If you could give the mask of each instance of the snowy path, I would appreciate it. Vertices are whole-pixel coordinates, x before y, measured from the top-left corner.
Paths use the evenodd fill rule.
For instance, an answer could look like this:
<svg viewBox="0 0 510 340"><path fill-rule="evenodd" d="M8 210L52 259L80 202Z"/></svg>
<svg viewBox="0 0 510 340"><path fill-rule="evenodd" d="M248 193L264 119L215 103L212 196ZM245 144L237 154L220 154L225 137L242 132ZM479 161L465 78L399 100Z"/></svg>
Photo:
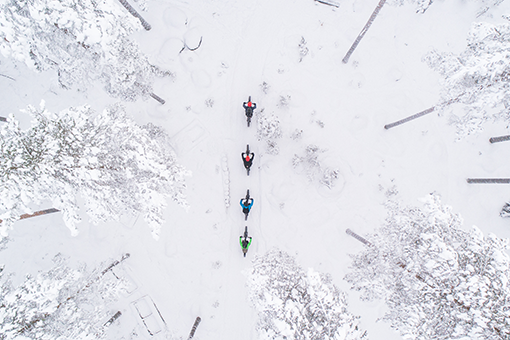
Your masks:
<svg viewBox="0 0 510 340"><path fill-rule="evenodd" d="M232 66L231 85L228 93L230 108L225 111L226 115L222 121L230 123L224 125L225 151L229 157L229 164L231 176L231 205L228 211L228 217L232 230L230 234L229 248L228 275L225 279L225 299L222 332L219 338L224 339L242 338L247 339L257 339L255 324L257 319L256 314L248 299L248 291L246 287L246 278L243 272L251 267L251 258L261 250L265 248L261 222L263 199L261 195L261 180L259 166L261 159L261 147L255 136L256 132L256 113L253 117L251 127L247 127L242 103L248 100L249 94L257 105L257 111L264 107L259 100L259 86L262 82L261 76L265 67L268 50L272 48L272 40L267 41L266 37L276 37L279 25L276 15L268 16L266 7L269 2L265 1L255 1L247 5L246 19L239 31L239 38L235 60ZM245 150L247 143L255 154L254 162L250 176L246 175L240 154ZM239 236L244 232L244 226L248 226L249 235L253 237L253 242L245 259L242 255L239 243ZM247 188L254 199L254 204L246 222L238 201L245 195Z"/></svg>

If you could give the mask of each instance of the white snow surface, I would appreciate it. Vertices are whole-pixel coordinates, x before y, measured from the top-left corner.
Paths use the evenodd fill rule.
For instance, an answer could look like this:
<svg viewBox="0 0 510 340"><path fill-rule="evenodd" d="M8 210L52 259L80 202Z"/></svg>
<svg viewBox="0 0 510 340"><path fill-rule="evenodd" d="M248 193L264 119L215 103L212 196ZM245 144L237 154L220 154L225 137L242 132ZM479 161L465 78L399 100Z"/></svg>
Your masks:
<svg viewBox="0 0 510 340"><path fill-rule="evenodd" d="M459 0L435 1L424 14L417 14L413 4L384 7L346 65L341 60L369 18L379 0L342 0L337 8L309 0L172 0L147 2L148 11L140 13L152 26L152 31L139 30L134 36L151 62L176 74L174 78L157 79L153 92L167 101L163 106L153 99L124 104L132 118L142 124L151 122L164 128L171 137L179 162L194 174L187 179L189 211L170 203L158 241L154 240L142 218L125 217L121 222L93 225L85 220L78 225L79 235L71 236L59 213L17 221L6 249L0 252L0 262L17 286L26 275L49 269L57 252L92 267L130 252L119 271L132 282L132 290L112 310L112 315L119 309L123 314L110 328L110 339L127 339L136 326L140 337L149 339L132 301L153 301L164 319L150 319L178 337L187 338L196 316L202 319L193 339L239 340L257 339L255 310L249 304L245 273L251 266L251 257L277 247L296 257L300 266L331 274L334 284L349 295L349 311L360 319L371 340L402 339L388 324L375 321L386 312L383 302L362 303L343 279L350 261L348 254L357 252L364 245L344 232L348 228L363 236L385 221L386 190L398 190L398 198L411 205L432 191L441 194L442 201L463 217L466 230L475 224L484 234L493 233L500 237L510 238L510 221L498 216L501 208L510 195L508 184L467 184L467 177L510 177L510 142L489 144L489 137L510 134L504 124L488 124L481 133L456 142L455 129L448 125L447 119L434 113L386 131L382 126L433 106L439 101L439 75L420 60L431 49L459 54L466 46L466 37L473 22L504 23L503 14L510 14L510 2L506 1L477 18L478 4ZM29 126L29 117L19 111L44 99L50 112L87 104L98 112L116 101L98 87L82 94L58 88L54 72L35 73L20 64L0 57L0 73L16 80L0 76L0 117L13 113L22 125ZM302 168L292 169L294 155L304 156L308 145L316 145L321 151L318 157L322 167L339 170L335 186L328 188ZM257 110L277 116L283 136L273 141L278 145L278 155L268 148L267 140L257 140ZM248 188L255 202L246 223L238 203ZM251 127L247 127L242 104L250 94L257 107ZM240 157L248 143L255 154L254 165L248 178ZM247 225L253 242L245 259L242 254L238 239Z"/></svg>

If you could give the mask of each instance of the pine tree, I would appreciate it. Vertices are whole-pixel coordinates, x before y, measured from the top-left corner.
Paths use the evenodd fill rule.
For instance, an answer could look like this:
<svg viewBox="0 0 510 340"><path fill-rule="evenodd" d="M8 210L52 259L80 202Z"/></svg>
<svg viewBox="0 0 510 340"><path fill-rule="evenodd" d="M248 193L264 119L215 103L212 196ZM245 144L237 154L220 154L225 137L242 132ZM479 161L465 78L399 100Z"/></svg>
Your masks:
<svg viewBox="0 0 510 340"><path fill-rule="evenodd" d="M65 0L54 1L40 0L9 0L0 7L0 52L5 56L23 62L31 68L40 71L51 69L56 70L60 86L68 89L72 88L83 91L95 81L102 82L106 91L112 96L125 100L134 100L140 97L148 97L151 93L151 89L154 76L167 76L172 74L161 70L149 63L146 56L141 53L137 45L127 37L140 27L138 20L130 15L118 2L101 0L85 0L81 1Z"/></svg>
<svg viewBox="0 0 510 340"><path fill-rule="evenodd" d="M189 174L177 162L166 135L163 130L151 124L140 126L127 117L122 106L116 105L96 115L88 106L67 109L59 113L52 113L46 110L42 104L40 109L28 107L27 112L34 117L31 129L22 131L12 116L0 128L0 219L4 220L0 226L0 230L4 236L13 223L22 214L31 212L29 205L44 200L50 200L54 208L62 210L66 224L73 234L77 233L76 224L79 220L77 197L84 199L88 214L93 222L115 219L126 213L142 213L152 230L153 236L157 238L163 221L162 214L168 197L183 206L187 205L184 196L184 177Z"/></svg>
<svg viewBox="0 0 510 340"><path fill-rule="evenodd" d="M110 305L115 302L126 285L124 281L113 276L103 276L99 271L89 271L85 266L75 269L71 268L63 257L58 256L54 258L55 266L48 271L42 272L35 276L28 275L20 286L14 287L9 279L3 280L0 292L0 339L7 340L23 338L43 340L92 339L102 339L106 336L103 326L104 321L111 312Z"/></svg>
<svg viewBox="0 0 510 340"><path fill-rule="evenodd" d="M318 273L310 269L306 273L298 266L293 258L283 251L273 250L266 254L255 258L253 269L249 276L248 284L251 291L251 300L258 312L259 318L257 327L263 339L329 340L360 339L366 339L366 332L361 331L358 327L358 318L347 312L347 304L345 295L332 284L331 279L328 275Z"/></svg>
<svg viewBox="0 0 510 340"><path fill-rule="evenodd" d="M485 122L492 120L504 120L508 124L510 120L510 114L509 110L510 104L510 67L507 61L510 49L510 24L506 23L497 25L482 22L474 23L468 37L468 48L458 56L452 53L442 53L434 50L427 54L424 59L430 67L439 72L442 77L442 103L457 101L463 105L465 112L464 116L450 115L451 122L456 126L459 137L463 137L480 130ZM438 105L436 109L447 109L449 105Z"/></svg>
<svg viewBox="0 0 510 340"><path fill-rule="evenodd" d="M434 0L388 0L388 4L392 5L396 5L400 6L406 3L412 4L412 5L416 6L416 13L424 13L433 4ZM478 12L477 17L487 12L490 8L498 5L505 0L472 0L475 2L479 3L480 7Z"/></svg>
<svg viewBox="0 0 510 340"><path fill-rule="evenodd" d="M383 320L389 322L406 339L507 339L510 335L510 266L510 260L505 251L508 242L493 235L484 236L476 226L469 232L461 230L462 219L441 203L437 195L432 194L425 199L424 207L403 207L397 202L388 202L389 216L384 225L377 229L375 234L366 236L370 243L361 253L352 256L351 270L346 276L346 280L352 284L352 288L361 292L363 300L383 299L389 309Z"/></svg>

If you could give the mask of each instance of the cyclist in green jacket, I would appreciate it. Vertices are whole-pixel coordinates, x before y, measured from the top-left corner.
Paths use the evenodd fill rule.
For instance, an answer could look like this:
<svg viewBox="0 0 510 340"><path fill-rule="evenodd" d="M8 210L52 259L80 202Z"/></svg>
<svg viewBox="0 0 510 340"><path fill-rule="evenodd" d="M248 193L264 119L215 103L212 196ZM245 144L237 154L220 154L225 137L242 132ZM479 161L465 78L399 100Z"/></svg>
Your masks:
<svg viewBox="0 0 510 340"><path fill-rule="evenodd" d="M245 229L244 236L240 236L239 240L241 245L244 256L245 258L249 247L250 246L252 241L252 237L248 236L247 227Z"/></svg>

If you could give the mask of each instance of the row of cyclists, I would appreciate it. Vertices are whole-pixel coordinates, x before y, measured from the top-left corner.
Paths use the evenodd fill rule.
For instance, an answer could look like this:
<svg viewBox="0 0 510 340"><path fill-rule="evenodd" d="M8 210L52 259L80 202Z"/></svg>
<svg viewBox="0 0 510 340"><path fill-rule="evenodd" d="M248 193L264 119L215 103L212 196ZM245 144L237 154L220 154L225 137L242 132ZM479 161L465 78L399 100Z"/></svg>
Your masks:
<svg viewBox="0 0 510 340"><path fill-rule="evenodd" d="M249 176L250 171L255 154L249 150L249 145L247 145L246 151L241 153L242 160L248 176ZM241 199L240 203L242 210L245 215L245 221L247 220L250 210L253 205L254 199L250 197L249 189L247 192L246 197ZM240 244L243 252L245 258L250 245L252 241L252 237L248 235L248 228L246 225L244 233L239 239ZM254 109L256 109L256 103L251 102L251 95L247 102L242 103L245 110L245 114L247 118L247 124L249 128L251 119L252 118Z"/></svg>

